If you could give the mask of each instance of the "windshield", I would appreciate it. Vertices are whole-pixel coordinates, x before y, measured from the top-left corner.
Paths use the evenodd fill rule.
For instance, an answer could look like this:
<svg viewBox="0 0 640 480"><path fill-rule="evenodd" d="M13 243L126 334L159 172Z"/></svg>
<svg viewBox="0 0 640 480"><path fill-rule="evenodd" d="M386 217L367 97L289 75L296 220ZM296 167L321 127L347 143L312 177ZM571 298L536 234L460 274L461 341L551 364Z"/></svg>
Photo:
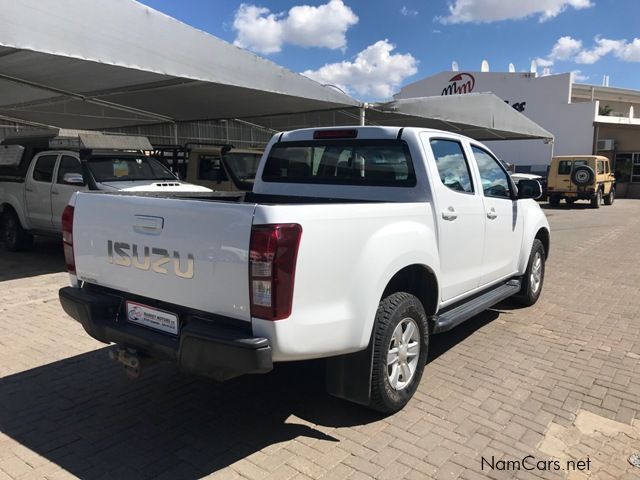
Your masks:
<svg viewBox="0 0 640 480"><path fill-rule="evenodd" d="M176 177L163 165L157 160L151 157L141 156L133 156L119 157L110 156L106 157L95 157L90 159L87 163L89 169L97 182L122 181L168 180L176 180Z"/></svg>
<svg viewBox="0 0 640 480"><path fill-rule="evenodd" d="M262 155L259 153L252 153L230 152L225 155L226 165L240 181L254 181L258 167L258 165Z"/></svg>

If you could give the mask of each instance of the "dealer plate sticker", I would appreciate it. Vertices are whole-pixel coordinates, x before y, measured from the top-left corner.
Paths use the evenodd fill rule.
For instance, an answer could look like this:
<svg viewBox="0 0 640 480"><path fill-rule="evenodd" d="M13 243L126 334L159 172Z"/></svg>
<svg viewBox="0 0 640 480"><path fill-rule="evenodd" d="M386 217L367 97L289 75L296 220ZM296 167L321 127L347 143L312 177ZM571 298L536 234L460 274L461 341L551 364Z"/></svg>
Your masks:
<svg viewBox="0 0 640 480"><path fill-rule="evenodd" d="M127 318L130 322L168 333L178 335L178 315L133 302L126 301Z"/></svg>

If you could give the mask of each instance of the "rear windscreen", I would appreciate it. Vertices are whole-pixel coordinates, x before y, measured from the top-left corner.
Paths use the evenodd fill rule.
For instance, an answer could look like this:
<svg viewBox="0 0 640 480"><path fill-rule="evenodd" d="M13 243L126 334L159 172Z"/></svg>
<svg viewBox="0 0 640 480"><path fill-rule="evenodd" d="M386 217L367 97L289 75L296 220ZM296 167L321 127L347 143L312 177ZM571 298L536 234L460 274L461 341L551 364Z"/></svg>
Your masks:
<svg viewBox="0 0 640 480"><path fill-rule="evenodd" d="M416 184L415 174L407 144L400 140L332 140L320 141L316 140L304 142L281 142L273 146L266 161L262 176L264 182L382 186L393 186L410 187Z"/></svg>
<svg viewBox="0 0 640 480"><path fill-rule="evenodd" d="M559 162L558 167L558 175L569 175L572 170L572 165L575 167L588 164L588 160L580 160L568 161L564 160Z"/></svg>

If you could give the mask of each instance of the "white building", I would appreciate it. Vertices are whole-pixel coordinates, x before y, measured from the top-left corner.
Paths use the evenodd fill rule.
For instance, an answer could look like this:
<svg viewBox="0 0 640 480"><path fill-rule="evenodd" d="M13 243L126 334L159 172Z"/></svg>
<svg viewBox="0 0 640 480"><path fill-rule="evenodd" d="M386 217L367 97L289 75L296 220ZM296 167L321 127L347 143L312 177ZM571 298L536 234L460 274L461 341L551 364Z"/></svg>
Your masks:
<svg viewBox="0 0 640 480"><path fill-rule="evenodd" d="M601 154L607 156L613 161L619 184L619 193L640 196L640 91L572 83L571 73L539 76L535 73L501 72L477 72L445 71L405 86L394 98L405 98L487 92L492 92L550 132L555 135L554 144L545 144L539 141L510 141L488 142L491 148L506 162L513 163L520 172L546 173L552 155Z"/></svg>

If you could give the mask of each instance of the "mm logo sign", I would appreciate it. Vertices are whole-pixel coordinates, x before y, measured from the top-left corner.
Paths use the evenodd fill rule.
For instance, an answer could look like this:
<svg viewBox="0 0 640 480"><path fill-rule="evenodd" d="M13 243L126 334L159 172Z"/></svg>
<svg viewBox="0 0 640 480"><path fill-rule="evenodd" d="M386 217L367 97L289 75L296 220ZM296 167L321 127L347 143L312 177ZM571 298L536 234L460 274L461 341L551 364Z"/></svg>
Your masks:
<svg viewBox="0 0 640 480"><path fill-rule="evenodd" d="M463 94L472 92L475 85L475 79L472 74L464 73L459 73L450 79L447 86L443 89L441 95L450 95Z"/></svg>

